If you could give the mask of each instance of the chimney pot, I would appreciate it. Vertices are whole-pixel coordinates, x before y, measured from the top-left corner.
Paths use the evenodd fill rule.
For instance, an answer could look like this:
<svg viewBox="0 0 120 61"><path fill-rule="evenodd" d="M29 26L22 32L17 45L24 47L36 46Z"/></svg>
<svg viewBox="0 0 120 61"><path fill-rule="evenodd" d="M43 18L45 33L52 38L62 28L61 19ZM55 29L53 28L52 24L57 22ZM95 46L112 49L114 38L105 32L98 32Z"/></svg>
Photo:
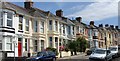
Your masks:
<svg viewBox="0 0 120 61"><path fill-rule="evenodd" d="M114 26L114 25L110 25L110 26L113 30Z"/></svg>
<svg viewBox="0 0 120 61"><path fill-rule="evenodd" d="M94 21L90 21L90 25L94 25Z"/></svg>
<svg viewBox="0 0 120 61"><path fill-rule="evenodd" d="M115 26L116 29L119 29L118 26Z"/></svg>
<svg viewBox="0 0 120 61"><path fill-rule="evenodd" d="M56 16L62 17L63 16L63 12L60 8L60 10L56 10Z"/></svg>
<svg viewBox="0 0 120 61"><path fill-rule="evenodd" d="M76 19L79 23L80 22L82 21L82 17L76 17Z"/></svg>
<svg viewBox="0 0 120 61"><path fill-rule="evenodd" d="M99 27L103 27L103 24L99 24Z"/></svg>
<svg viewBox="0 0 120 61"><path fill-rule="evenodd" d="M24 8L29 9L31 9L33 6L33 2L31 1L28 1L24 2Z"/></svg>
<svg viewBox="0 0 120 61"><path fill-rule="evenodd" d="M105 24L105 27L109 27L109 25L107 24Z"/></svg>

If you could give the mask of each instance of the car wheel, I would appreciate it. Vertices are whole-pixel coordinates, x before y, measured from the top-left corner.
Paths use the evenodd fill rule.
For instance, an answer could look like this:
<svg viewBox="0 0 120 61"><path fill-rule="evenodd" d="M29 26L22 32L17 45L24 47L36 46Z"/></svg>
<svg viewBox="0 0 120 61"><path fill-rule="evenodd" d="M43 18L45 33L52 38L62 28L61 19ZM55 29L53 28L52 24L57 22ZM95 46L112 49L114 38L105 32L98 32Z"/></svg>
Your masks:
<svg viewBox="0 0 120 61"><path fill-rule="evenodd" d="M56 58L53 58L52 61L56 61Z"/></svg>

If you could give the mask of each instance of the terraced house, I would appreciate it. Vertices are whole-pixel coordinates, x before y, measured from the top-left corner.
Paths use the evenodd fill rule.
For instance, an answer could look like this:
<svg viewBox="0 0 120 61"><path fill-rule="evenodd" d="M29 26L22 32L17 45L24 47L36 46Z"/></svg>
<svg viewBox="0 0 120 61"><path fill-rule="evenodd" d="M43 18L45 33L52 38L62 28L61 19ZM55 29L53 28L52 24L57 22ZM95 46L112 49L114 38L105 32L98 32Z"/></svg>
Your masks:
<svg viewBox="0 0 120 61"><path fill-rule="evenodd" d="M0 53L2 53L7 52L8 54L6 55L14 57L14 51L16 57L21 57L31 55L36 52L44 50L48 47L52 47L57 49L58 53L61 46L65 47L68 42L76 40L77 38L81 36L85 38L88 42L89 47L88 48L94 47L98 47L102 48L105 47L105 40L104 38L106 35L107 39L107 44L108 46L112 45L116 45L118 44L117 42L119 41L120 31L118 27L114 28L114 26L110 26L106 25L104 28L102 24L98 27L94 25L94 21L91 21L89 25L86 24L82 22L82 18L77 16L75 20L72 20L63 16L63 12L60 8L60 10L56 10L56 15L50 12L51 11L46 11L33 7L34 2L24 2L24 7L21 7L11 3L7 2L2 2L2 8L0 8L0 13L1 11L0 18Z"/></svg>

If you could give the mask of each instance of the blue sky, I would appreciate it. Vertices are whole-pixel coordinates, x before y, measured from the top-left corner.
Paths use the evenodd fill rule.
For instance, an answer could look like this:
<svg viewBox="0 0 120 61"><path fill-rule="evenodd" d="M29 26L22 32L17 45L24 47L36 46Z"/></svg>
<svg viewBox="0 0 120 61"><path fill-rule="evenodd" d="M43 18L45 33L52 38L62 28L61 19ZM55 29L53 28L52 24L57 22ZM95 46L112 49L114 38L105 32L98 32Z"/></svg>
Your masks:
<svg viewBox="0 0 120 61"><path fill-rule="evenodd" d="M101 24L105 24L118 25L118 11L117 2L34 2L34 7L36 7L43 10L48 11L50 11L55 14L55 11L59 9L62 9L63 11L64 16L65 16L71 19L76 17L80 16L84 19L82 21L88 24L90 24L88 23L92 20L94 20L96 25ZM12 2L15 4L23 7L24 5L24 3L22 2Z"/></svg>

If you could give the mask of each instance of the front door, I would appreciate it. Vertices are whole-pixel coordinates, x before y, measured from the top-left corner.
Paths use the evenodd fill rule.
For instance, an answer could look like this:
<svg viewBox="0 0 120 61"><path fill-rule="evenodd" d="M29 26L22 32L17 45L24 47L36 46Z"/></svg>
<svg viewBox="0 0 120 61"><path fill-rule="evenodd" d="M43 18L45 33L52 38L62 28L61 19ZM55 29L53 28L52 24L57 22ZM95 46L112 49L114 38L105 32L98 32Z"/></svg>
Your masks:
<svg viewBox="0 0 120 61"><path fill-rule="evenodd" d="M22 46L20 41L18 41L18 57L21 57L22 53L22 47L20 46Z"/></svg>

